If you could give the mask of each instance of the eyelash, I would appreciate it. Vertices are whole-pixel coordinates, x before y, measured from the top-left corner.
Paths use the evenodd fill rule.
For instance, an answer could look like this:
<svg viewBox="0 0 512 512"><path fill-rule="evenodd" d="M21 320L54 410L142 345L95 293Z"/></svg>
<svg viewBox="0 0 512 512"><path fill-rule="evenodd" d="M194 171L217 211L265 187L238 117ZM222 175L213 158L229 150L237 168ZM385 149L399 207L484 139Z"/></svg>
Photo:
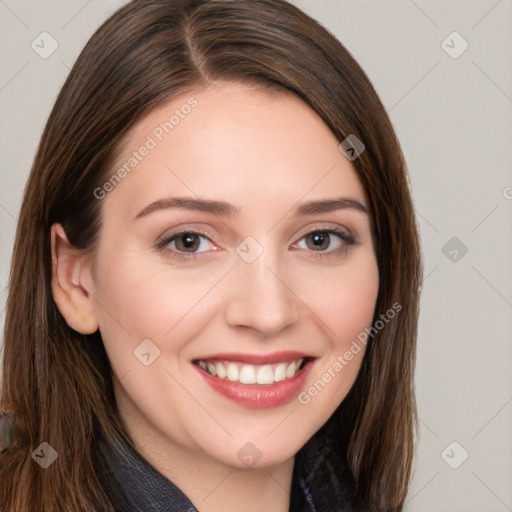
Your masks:
<svg viewBox="0 0 512 512"><path fill-rule="evenodd" d="M203 237L212 242L212 236L202 231L198 230L185 230L165 235L162 239L158 240L155 247L160 250L166 250L168 245L176 239L185 234L199 235ZM176 252L172 251L172 257L178 260L183 261L189 260L193 258L197 257L197 255L202 253L192 253Z"/></svg>
<svg viewBox="0 0 512 512"><path fill-rule="evenodd" d="M338 236L344 245L330 252L309 250L313 255L314 258L323 259L329 257L334 257L338 256L340 252L346 252L349 246L356 245L355 238L344 231L331 228L324 228L320 229L314 229L301 233L300 241L306 237L315 233L322 233ZM199 235L211 242L213 237L207 233L197 230L185 230L167 235L157 241L155 245L156 249L161 250L166 250L169 244L181 236L185 234ZM200 253L186 253L182 251L173 252L172 257L183 262L194 258Z"/></svg>

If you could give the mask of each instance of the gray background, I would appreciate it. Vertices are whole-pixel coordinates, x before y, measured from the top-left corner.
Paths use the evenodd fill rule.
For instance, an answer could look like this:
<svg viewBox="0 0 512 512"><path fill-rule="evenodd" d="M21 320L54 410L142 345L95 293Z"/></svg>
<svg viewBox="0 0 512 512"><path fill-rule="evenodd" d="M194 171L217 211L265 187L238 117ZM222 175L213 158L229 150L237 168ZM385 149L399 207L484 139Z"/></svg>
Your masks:
<svg viewBox="0 0 512 512"><path fill-rule="evenodd" d="M512 309L512 172L512 1L354 0L295 0L296 4L321 22L341 40L369 75L389 113L401 143L408 165L422 238L425 267L418 347L416 384L422 430L414 476L406 507L407 512L503 512L512 509L512 346L511 341ZM1 116L0 179L0 320L3 324L10 257L22 192L41 132L57 94L81 48L103 20L126 1L120 0L0 0L0 97ZM39 35L46 30L59 44L55 52L44 60L31 48L32 41L49 51L51 42Z"/></svg>

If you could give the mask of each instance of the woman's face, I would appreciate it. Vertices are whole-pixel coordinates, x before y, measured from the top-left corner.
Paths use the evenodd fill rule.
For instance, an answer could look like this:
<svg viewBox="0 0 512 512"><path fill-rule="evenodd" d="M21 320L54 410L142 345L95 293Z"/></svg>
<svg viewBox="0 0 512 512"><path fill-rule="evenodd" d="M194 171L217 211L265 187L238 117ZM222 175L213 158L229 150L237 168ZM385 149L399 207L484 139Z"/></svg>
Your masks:
<svg viewBox="0 0 512 512"><path fill-rule="evenodd" d="M116 163L119 178L96 193L101 198L103 222L94 267L86 284L94 301L94 311L114 374L115 389L120 413L136 443L150 451L152 443L207 456L236 468L255 464L265 466L288 460L324 424L349 391L360 367L365 345L349 359L345 356L361 332L371 325L378 291L379 279L368 214L359 205L367 206L365 195L350 161L338 150L339 143L317 114L292 94L264 91L237 84L224 84L195 94L182 96L153 111L130 133Z"/></svg>

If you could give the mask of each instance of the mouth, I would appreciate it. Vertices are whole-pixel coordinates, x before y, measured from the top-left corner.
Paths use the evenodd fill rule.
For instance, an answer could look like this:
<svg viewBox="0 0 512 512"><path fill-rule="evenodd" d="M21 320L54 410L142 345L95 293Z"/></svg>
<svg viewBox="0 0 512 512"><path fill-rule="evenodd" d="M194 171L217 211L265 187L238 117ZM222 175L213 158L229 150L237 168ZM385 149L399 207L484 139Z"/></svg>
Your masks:
<svg viewBox="0 0 512 512"><path fill-rule="evenodd" d="M288 361L270 364L249 364L236 361L213 359L201 359L193 362L203 370L203 371L214 377L240 383L246 385L270 385L290 379L299 373L313 358L311 357L306 357Z"/></svg>
<svg viewBox="0 0 512 512"><path fill-rule="evenodd" d="M254 409L270 408L290 402L297 396L303 386L316 358L311 356L295 352L282 352L273 354L259 355L228 354L203 357L192 361L193 365L204 380L215 392L231 400L244 407Z"/></svg>

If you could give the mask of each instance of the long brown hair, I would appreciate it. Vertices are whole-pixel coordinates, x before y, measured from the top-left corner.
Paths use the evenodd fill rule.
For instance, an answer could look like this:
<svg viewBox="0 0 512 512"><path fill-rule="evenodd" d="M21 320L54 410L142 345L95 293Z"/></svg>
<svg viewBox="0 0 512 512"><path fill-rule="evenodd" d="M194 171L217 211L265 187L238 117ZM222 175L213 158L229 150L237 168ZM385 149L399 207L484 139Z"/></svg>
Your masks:
<svg viewBox="0 0 512 512"><path fill-rule="evenodd" d="M0 410L9 415L17 425L17 444L0 457L0 510L9 512L114 510L97 478L96 469L101 462L102 446L118 433L126 434L117 413L109 365L99 332L82 336L68 326L52 299L50 225L61 222L71 243L80 250L94 251L101 225L101 205L93 191L104 184L125 135L141 118L163 102L185 92L193 92L214 82L237 82L292 91L318 113L340 142L353 134L365 144L365 151L352 163L365 190L370 207L380 279L374 322L398 303L401 307L399 314L371 337L354 387L333 416L339 423L339 437L333 445L349 464L355 478L357 502L367 510L385 512L402 510L410 481L417 431L417 420L413 384L420 285L422 273L418 233L404 159L390 120L369 79L347 50L325 28L285 0L133 0L119 10L97 30L80 55L58 97L45 128L26 188L17 227L7 301ZM45 440L59 455L58 461L44 471L32 460L31 453Z"/></svg>

